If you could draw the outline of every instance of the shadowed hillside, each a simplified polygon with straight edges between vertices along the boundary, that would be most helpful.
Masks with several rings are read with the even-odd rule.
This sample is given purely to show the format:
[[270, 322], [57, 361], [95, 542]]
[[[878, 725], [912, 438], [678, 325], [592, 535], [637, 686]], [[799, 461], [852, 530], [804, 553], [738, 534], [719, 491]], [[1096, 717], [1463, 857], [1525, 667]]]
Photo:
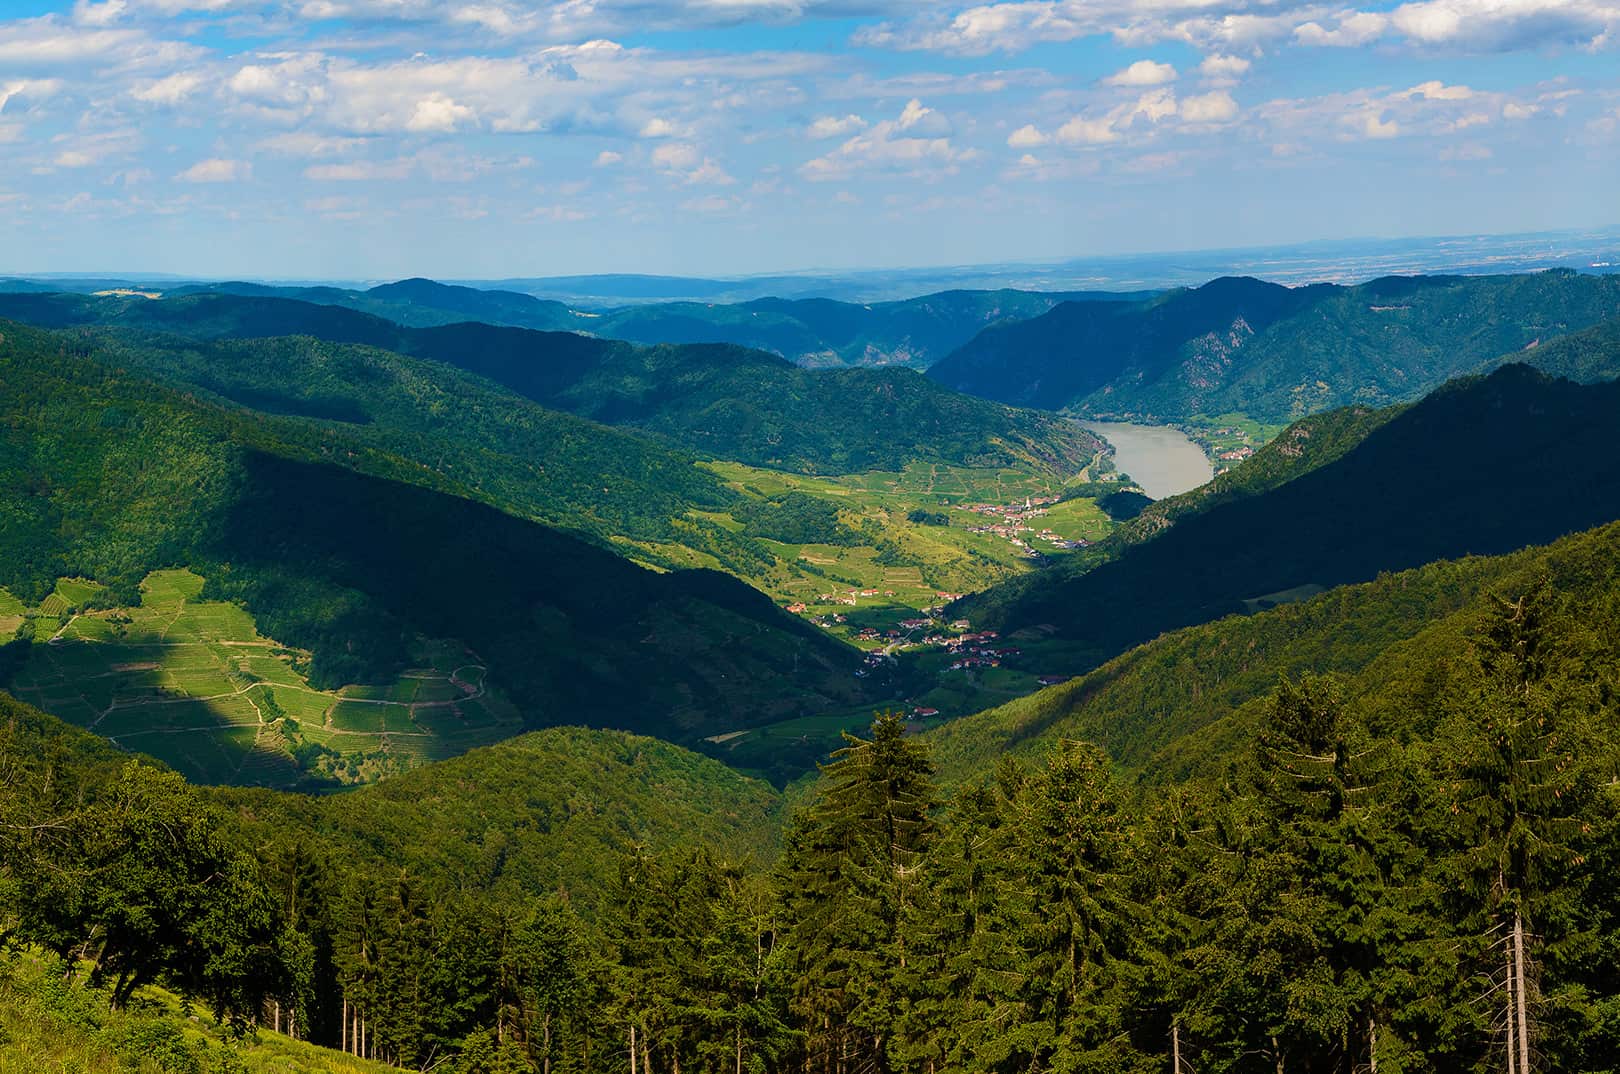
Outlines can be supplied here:
[[[1482, 378], [1460, 379], [1374, 427], [1357, 444], [1329, 462], [1268, 490], [1196, 512], [1178, 522], [1161, 515], [1156, 536], [1121, 550], [1117, 558], [1083, 574], [1084, 562], [1012, 581], [961, 601], [953, 610], [1004, 630], [1045, 625], [1074, 649], [1077, 666], [1090, 666], [1158, 633], [1244, 611], [1246, 601], [1289, 600], [1300, 587], [1330, 587], [1448, 557], [1498, 554], [1620, 518], [1620, 458], [1609, 446], [1620, 421], [1620, 384], [1581, 386], [1514, 365]], [[1287, 451], [1295, 438], [1285, 432], [1274, 451]]]
[[1262, 421], [1289, 421], [1313, 412], [1352, 404], [1378, 407], [1412, 399], [1503, 354], [1517, 352], [1620, 314], [1620, 277], [1590, 276], [1559, 270], [1530, 275], [1469, 277], [1389, 277], [1352, 287], [1321, 284], [1292, 289], [1251, 279], [1230, 277], [1140, 303], [1065, 304], [1029, 321], [991, 327], [930, 369], [929, 376], [952, 388], [1019, 405], [1072, 409], [1088, 415], [1176, 418], [1239, 412]]
[[647, 429], [692, 450], [725, 459], [812, 473], [843, 473], [868, 469], [898, 470], [915, 458], [976, 466], [1034, 465], [1066, 475], [1079, 471], [1097, 452], [1097, 440], [1072, 422], [951, 392], [906, 369], [810, 371], [763, 352], [727, 345], [641, 346], [565, 333], [467, 323], [415, 329], [349, 310], [282, 299], [207, 295], [160, 300], [56, 295], [0, 295], [0, 314], [46, 327], [108, 325], [206, 338], [252, 338], [307, 334], [330, 342], [363, 344], [448, 364], [497, 382], [537, 402], [599, 421]]

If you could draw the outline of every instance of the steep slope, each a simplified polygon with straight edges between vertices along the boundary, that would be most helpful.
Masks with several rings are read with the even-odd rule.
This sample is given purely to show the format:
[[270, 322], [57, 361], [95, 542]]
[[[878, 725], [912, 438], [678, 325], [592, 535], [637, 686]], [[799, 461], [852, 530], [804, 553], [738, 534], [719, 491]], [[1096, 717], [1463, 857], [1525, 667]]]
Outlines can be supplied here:
[[1309, 413], [1351, 404], [1381, 406], [1418, 397], [1452, 377], [1476, 370], [1484, 362], [1620, 314], [1620, 279], [1561, 270], [1529, 275], [1478, 277], [1389, 277], [1353, 287], [1317, 285], [1291, 290], [1253, 280], [1227, 278], [1140, 304], [1064, 305], [1029, 321], [993, 327], [933, 367], [928, 375], [948, 386], [1010, 403], [1076, 410], [1094, 416], [1129, 415], [1169, 419], [1237, 412], [1265, 421], [1288, 421]]
[[1513, 364], [1483, 378], [1458, 380], [1384, 422], [1339, 458], [1258, 495], [1240, 498], [1194, 514], [1083, 575], [1059, 568], [995, 587], [954, 606], [978, 625], [1014, 629], [1044, 625], [1073, 648], [1077, 668], [1108, 658], [1157, 634], [1295, 596], [1306, 586], [1330, 587], [1462, 554], [1498, 554], [1620, 518], [1620, 459], [1609, 446], [1620, 418], [1620, 383], [1580, 387]]
[[1602, 604], [1620, 584], [1620, 525], [1611, 524], [1507, 555], [1442, 561], [1334, 590], [1300, 603], [1176, 631], [1127, 652], [1089, 674], [995, 709], [958, 720], [928, 734], [943, 778], [955, 784], [988, 774], [1003, 756], [1038, 757], [1066, 738], [1098, 742], [1121, 764], [1149, 781], [1171, 781], [1220, 768], [1251, 734], [1254, 721], [1282, 677], [1329, 673], [1354, 677], [1351, 698], [1383, 692], [1388, 682], [1422, 682], [1424, 674], [1414, 668], [1435, 652], [1460, 651], [1459, 638], [1496, 593], [1521, 593], [1544, 581], [1564, 597]]
[[708, 563], [751, 578], [771, 561], [768, 550], [712, 521], [707, 514], [737, 509], [740, 497], [688, 453], [627, 430], [615, 430], [540, 405], [451, 366], [356, 344], [334, 344], [306, 337], [253, 340], [193, 341], [102, 329], [90, 338], [113, 360], [207, 392], [262, 413], [344, 423], [343, 436], [377, 454], [415, 460], [413, 480], [615, 546], [640, 561], [668, 567]]
[[680, 445], [720, 458], [805, 472], [836, 473], [875, 468], [898, 470], [914, 458], [980, 466], [1039, 465], [1066, 476], [1091, 460], [1097, 441], [1072, 422], [952, 393], [907, 370], [807, 371], [763, 352], [715, 345], [641, 347], [575, 335], [471, 323], [416, 329], [343, 309], [279, 299], [208, 295], [160, 301], [68, 295], [0, 295], [0, 314], [47, 327], [102, 324], [208, 338], [308, 335], [332, 342], [357, 343], [447, 363], [494, 381], [538, 402], [610, 424], [628, 424], [661, 434]]
[[[867, 686], [852, 675], [860, 657], [729, 576], [709, 571], [654, 573], [574, 537], [419, 484], [420, 465], [346, 438], [343, 426], [243, 414], [131, 377], [119, 364], [72, 352], [82, 341], [5, 324], [0, 330], [0, 372], [7, 386], [0, 443], [0, 585], [35, 605], [61, 576], [83, 576], [107, 585], [110, 599], [135, 604], [137, 583], [152, 569], [188, 565], [208, 580], [204, 598], [237, 600], [256, 616], [265, 635], [313, 653], [308, 675], [315, 685], [386, 681], [409, 662], [413, 638], [459, 639], [518, 706], [530, 726], [588, 722], [684, 738], [865, 701]], [[51, 660], [67, 661], [67, 649], [57, 646]]]

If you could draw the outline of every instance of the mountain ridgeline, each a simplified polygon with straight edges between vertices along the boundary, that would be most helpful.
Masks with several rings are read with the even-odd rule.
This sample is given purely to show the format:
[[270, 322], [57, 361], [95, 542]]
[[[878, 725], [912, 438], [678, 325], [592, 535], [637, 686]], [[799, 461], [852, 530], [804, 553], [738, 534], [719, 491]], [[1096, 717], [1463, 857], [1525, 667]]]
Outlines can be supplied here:
[[[645, 570], [619, 552], [682, 548], [746, 558], [766, 543], [840, 539], [840, 511], [798, 487], [847, 487], [801, 475], [930, 459], [1073, 474], [1092, 443], [1059, 419], [965, 398], [905, 370], [808, 370], [724, 343], [639, 345], [510, 326], [402, 323], [274, 294], [138, 298], [12, 293], [0, 309], [45, 328], [0, 321], [0, 582], [1, 676], [39, 707], [0, 697], [0, 1068], [170, 1074], [382, 1074], [392, 1068], [458, 1074], [1304, 1074], [1610, 1072], [1620, 1051], [1620, 475], [1620, 342], [1610, 280], [1555, 273], [1515, 278], [1436, 278], [1290, 290], [1243, 280], [994, 329], [999, 363], [1029, 376], [1019, 391], [1089, 410], [1101, 399], [1297, 417], [1277, 438], [1199, 490], [1119, 511], [1111, 532], [1067, 558], [903, 624], [942, 665], [945, 624], [986, 646], [941, 675], [995, 682], [1022, 648], [1071, 680], [942, 725], [920, 707], [879, 712], [810, 778], [783, 791], [695, 752], [782, 720], [804, 741], [851, 712], [882, 710], [914, 670], [858, 651], [718, 570]], [[430, 684], [421, 719], [467, 723], [486, 684], [523, 713], [514, 737], [335, 795], [196, 784], [123, 746], [149, 744], [191, 775], [201, 770], [159, 715], [184, 689], [216, 684], [220, 742], [276, 740], [296, 723], [293, 698], [352, 684], [325, 712], [324, 738], [379, 733]], [[367, 301], [511, 315], [531, 308], [521, 295], [458, 295], [409, 280]], [[791, 492], [762, 498], [703, 457], [797, 470]], [[1017, 343], [1017, 332], [1074, 318], [1079, 366]], [[115, 679], [129, 688], [75, 728], [44, 712]], [[114, 736], [105, 717], [153, 728]], [[420, 670], [428, 641], [448, 659]]]
[[870, 469], [898, 470], [915, 458], [975, 466], [1035, 465], [1063, 475], [1077, 473], [1098, 450], [1095, 438], [1067, 420], [949, 392], [909, 369], [808, 371], [764, 352], [726, 345], [665, 345], [646, 347], [572, 334], [468, 323], [416, 329], [350, 310], [283, 299], [212, 295], [166, 299], [0, 294], [0, 315], [48, 328], [100, 325], [209, 339], [235, 339], [303, 335], [335, 343], [360, 344], [448, 364], [493, 381], [537, 402], [604, 423], [634, 426], [711, 457], [813, 473], [844, 473]]
[[0, 584], [32, 605], [61, 577], [83, 576], [107, 586], [109, 601], [136, 604], [138, 582], [155, 569], [185, 565], [208, 579], [206, 597], [243, 603], [273, 639], [311, 651], [310, 678], [317, 687], [383, 680], [406, 665], [412, 638], [454, 638], [468, 647], [535, 726], [582, 722], [652, 731], [676, 739], [731, 729], [733, 721], [766, 721], [862, 701], [865, 688], [852, 674], [859, 655], [773, 605], [769, 599], [728, 575], [706, 570], [656, 574], [594, 544], [465, 498], [416, 460], [349, 433], [347, 425], [242, 412], [130, 374], [120, 352], [101, 352], [81, 338], [4, 325], [0, 353], [7, 391], [0, 435]]
[[[1532, 275], [1465, 277], [1390, 277], [1351, 287], [1323, 284], [1292, 288], [1248, 278], [1227, 278], [1137, 303], [1066, 303], [1037, 318], [991, 327], [928, 370], [943, 385], [1017, 405], [1073, 410], [1090, 416], [1174, 419], [1239, 412], [1263, 421], [1281, 422], [1344, 405], [1382, 406], [1415, 399], [1450, 379], [1512, 354], [1539, 366], [1538, 345], [1620, 315], [1620, 277], [1584, 275], [1560, 269]], [[1614, 365], [1586, 368], [1582, 378], [1597, 379], [1620, 372]]]
[[580, 309], [509, 290], [473, 288], [415, 278], [361, 290], [327, 287], [289, 287], [235, 282], [185, 285], [164, 291], [166, 297], [206, 294], [276, 297], [358, 310], [416, 328], [470, 321], [550, 331], [571, 331], [641, 343], [725, 343], [767, 351], [809, 367], [902, 365], [921, 370], [951, 352], [989, 324], [1031, 318], [1064, 301], [1101, 301], [1147, 297], [1099, 292], [1041, 292], [1006, 289], [989, 291], [951, 290], [900, 300], [862, 304], [819, 298], [759, 298], [738, 302], [647, 302], [617, 307]]

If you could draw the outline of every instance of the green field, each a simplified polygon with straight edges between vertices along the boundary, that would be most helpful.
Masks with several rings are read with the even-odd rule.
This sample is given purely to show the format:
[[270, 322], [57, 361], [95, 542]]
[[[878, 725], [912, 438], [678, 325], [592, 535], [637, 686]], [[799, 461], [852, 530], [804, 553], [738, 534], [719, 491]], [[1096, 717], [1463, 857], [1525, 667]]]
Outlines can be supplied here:
[[8, 686], [18, 697], [129, 749], [158, 757], [197, 782], [284, 786], [360, 783], [511, 736], [522, 729], [512, 706], [485, 690], [485, 668], [457, 642], [420, 640], [412, 656], [418, 664], [390, 683], [347, 686], [333, 693], [312, 688], [302, 672], [309, 655], [259, 635], [251, 614], [234, 604], [201, 600], [205, 579], [187, 570], [166, 570], [147, 575], [136, 608], [96, 608], [103, 591], [93, 583], [65, 578], [35, 610], [0, 589], [0, 637], [12, 637], [23, 623], [33, 623], [34, 642]]
[[[852, 544], [792, 544], [760, 539], [778, 560], [772, 569], [748, 580], [783, 603], [805, 603], [807, 616], [827, 620], [834, 632], [862, 644], [848, 624], [831, 617], [861, 612], [861, 625], [886, 626], [948, 600], [948, 595], [971, 592], [1036, 568], [1041, 562], [1003, 536], [970, 530], [996, 520], [964, 509], [973, 504], [1006, 505], [1063, 495], [1066, 484], [1047, 475], [1008, 469], [980, 469], [914, 462], [901, 472], [877, 471], [830, 477], [812, 477], [724, 462], [706, 464], [735, 489], [764, 499], [799, 492], [837, 505], [843, 526], [859, 536]], [[1079, 498], [1048, 505], [1023, 536], [1029, 546], [1049, 560], [1068, 554], [1038, 533], [1045, 528], [1062, 539], [1096, 541], [1106, 535], [1113, 523], [1091, 498]], [[911, 521], [914, 511], [944, 517], [945, 525]], [[741, 531], [743, 525], [728, 516], [709, 516]]]
[[1217, 473], [1226, 471], [1238, 464], [1243, 459], [1221, 456], [1257, 451], [1287, 428], [1287, 424], [1270, 424], [1254, 420], [1244, 414], [1235, 412], [1218, 415], [1195, 415], [1174, 423], [1202, 448], [1210, 458]]

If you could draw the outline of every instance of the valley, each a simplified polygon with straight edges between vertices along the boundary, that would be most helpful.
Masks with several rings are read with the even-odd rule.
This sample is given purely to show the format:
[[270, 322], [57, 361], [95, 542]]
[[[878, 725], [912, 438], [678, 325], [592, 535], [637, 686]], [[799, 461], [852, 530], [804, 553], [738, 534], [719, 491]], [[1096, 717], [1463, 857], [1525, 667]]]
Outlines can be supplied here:
[[0, 4], [0, 1074], [1620, 1074], [1620, 0], [1403, 0], [1376, 6], [1236, 0], [815, 0], [16, 0]]

